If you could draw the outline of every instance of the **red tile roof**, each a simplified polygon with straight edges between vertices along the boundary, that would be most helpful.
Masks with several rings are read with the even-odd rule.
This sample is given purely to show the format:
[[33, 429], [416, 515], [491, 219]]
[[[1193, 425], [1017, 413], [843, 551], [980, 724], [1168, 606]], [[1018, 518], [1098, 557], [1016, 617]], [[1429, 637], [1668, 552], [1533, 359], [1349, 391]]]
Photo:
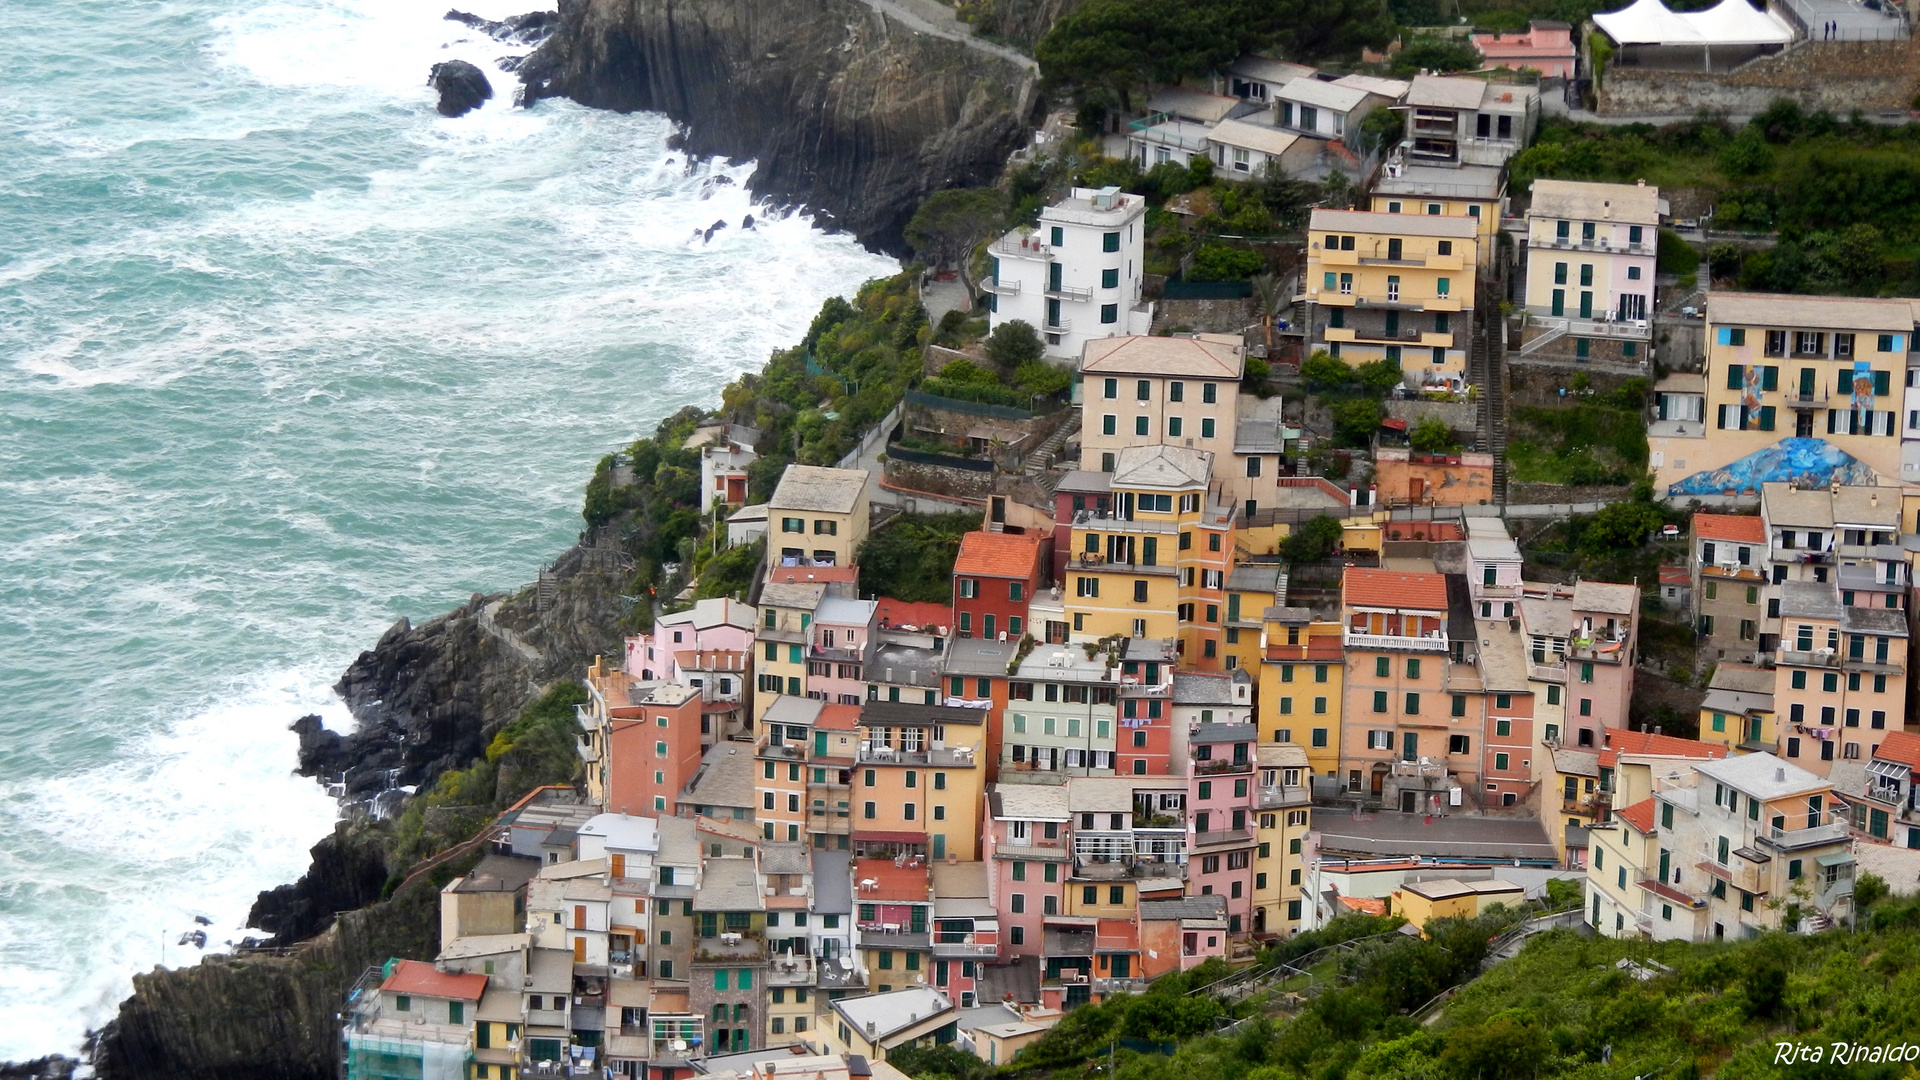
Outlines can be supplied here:
[[1692, 518], [1693, 532], [1697, 538], [1758, 544], [1765, 540], [1764, 526], [1758, 516], [1697, 513]]
[[827, 704], [821, 710], [815, 721], [814, 728], [825, 730], [842, 730], [851, 731], [857, 729], [861, 708], [855, 705], [835, 704]]
[[1350, 910], [1371, 915], [1384, 916], [1387, 912], [1387, 905], [1385, 899], [1342, 896], [1337, 896], [1336, 900], [1344, 907]]
[[1443, 574], [1394, 571], [1349, 566], [1345, 569], [1343, 579], [1343, 599], [1347, 604], [1370, 607], [1401, 608], [1445, 612], [1448, 606], [1445, 578]]
[[1889, 733], [1873, 752], [1872, 756], [1877, 759], [1905, 764], [1914, 770], [1920, 770], [1920, 733], [1901, 731], [1895, 731]]
[[1690, 575], [1687, 567], [1669, 566], [1663, 566], [1659, 568], [1658, 577], [1659, 583], [1663, 585], [1673, 584], [1678, 585], [1685, 585], [1690, 583]]
[[1652, 834], [1655, 811], [1655, 800], [1650, 797], [1630, 806], [1617, 811], [1614, 816], [1623, 821], [1642, 834]]
[[880, 627], [916, 626], [922, 628], [951, 626], [953, 619], [952, 606], [934, 603], [913, 603], [882, 597], [877, 600], [876, 611]]
[[412, 960], [399, 960], [391, 973], [381, 985], [383, 991], [411, 995], [478, 1002], [487, 987], [488, 977], [483, 974], [449, 974], [438, 971], [432, 963]]
[[[897, 865], [893, 859], [855, 859], [852, 873], [855, 897], [858, 902], [890, 901], [901, 902], [928, 902], [930, 897], [930, 871], [923, 860], [909, 860], [907, 865]], [[876, 883], [869, 888], [868, 881]]]
[[1041, 560], [1041, 537], [1033, 534], [1016, 534], [975, 531], [963, 535], [955, 566], [955, 574], [985, 576], [1026, 580], [1032, 576]]
[[1622, 729], [1610, 729], [1605, 732], [1605, 746], [1598, 755], [1600, 765], [1615, 768], [1620, 754], [1642, 754], [1694, 758], [1725, 758], [1728, 750], [1723, 746], [1642, 731]]

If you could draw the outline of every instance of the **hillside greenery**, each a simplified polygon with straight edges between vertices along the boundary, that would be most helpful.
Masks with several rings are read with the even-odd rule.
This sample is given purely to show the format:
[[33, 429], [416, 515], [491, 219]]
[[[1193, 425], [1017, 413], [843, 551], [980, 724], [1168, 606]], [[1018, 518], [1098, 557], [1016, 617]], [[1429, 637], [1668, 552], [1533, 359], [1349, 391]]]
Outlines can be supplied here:
[[1643, 403], [1647, 390], [1646, 379], [1633, 379], [1611, 394], [1582, 397], [1584, 373], [1577, 373], [1569, 403], [1553, 407], [1519, 406], [1512, 410], [1512, 433], [1506, 449], [1512, 481], [1581, 485], [1621, 485], [1635, 483], [1645, 474], [1649, 457]]
[[903, 601], [950, 604], [952, 599], [952, 574], [962, 535], [980, 527], [980, 514], [959, 512], [933, 515], [903, 514], [868, 536], [855, 553], [859, 571], [858, 588], [862, 596], [889, 597]]
[[[1534, 936], [1516, 958], [1493, 964], [1479, 976], [1490, 942], [1523, 914], [1497, 909], [1476, 920], [1436, 920], [1425, 939], [1387, 933], [1399, 920], [1352, 915], [1268, 952], [1261, 964], [1304, 959], [1322, 988], [1297, 1009], [1274, 997], [1229, 1004], [1188, 994], [1203, 970], [1163, 977], [1142, 994], [1074, 1010], [1055, 1029], [999, 1070], [928, 1069], [913, 1075], [1105, 1077], [1109, 1046], [1114, 1050], [1113, 1080], [1682, 1080], [1783, 1076], [1885, 1080], [1912, 1075], [1911, 1066], [1832, 1062], [1831, 1043], [1896, 1045], [1920, 1038], [1920, 899], [1886, 899], [1884, 885], [1868, 875], [1857, 888], [1870, 906], [1854, 934], [1844, 929], [1813, 936], [1779, 934], [1715, 944], [1609, 939], [1559, 929]], [[1823, 1046], [1827, 1060], [1819, 1064], [1774, 1065], [1777, 1041]], [[1460, 986], [1425, 1025], [1407, 1015], [1455, 985]], [[1171, 1053], [1139, 1052], [1128, 1042], [1180, 1041]], [[1329, 960], [1315, 948], [1355, 938], [1365, 939]], [[1237, 1016], [1231, 1030], [1212, 1032]]]
[[[1778, 244], [1759, 247], [1731, 245], [1710, 254], [1714, 274], [1750, 289], [1817, 293], [1892, 294], [1920, 287], [1920, 123], [1892, 126], [1804, 111], [1783, 100], [1740, 127], [1710, 117], [1659, 127], [1643, 124], [1607, 126], [1544, 120], [1535, 144], [1512, 159], [1512, 185], [1519, 192], [1541, 177], [1632, 183], [1641, 179], [1667, 190], [1699, 188], [1712, 198], [1714, 229], [1778, 234]], [[1668, 269], [1669, 245], [1662, 243], [1662, 270]]]

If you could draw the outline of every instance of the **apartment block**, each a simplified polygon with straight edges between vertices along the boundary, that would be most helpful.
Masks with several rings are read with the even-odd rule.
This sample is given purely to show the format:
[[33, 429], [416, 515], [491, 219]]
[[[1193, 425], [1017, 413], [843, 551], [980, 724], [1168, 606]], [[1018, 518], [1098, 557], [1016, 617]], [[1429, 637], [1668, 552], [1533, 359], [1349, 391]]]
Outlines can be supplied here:
[[1706, 362], [1697, 382], [1671, 377], [1663, 382], [1665, 402], [1676, 414], [1703, 417], [1700, 423], [1679, 422], [1650, 429], [1650, 461], [1663, 497], [1720, 504], [1753, 500], [1766, 482], [1794, 480], [1815, 485], [1868, 483], [1900, 475], [1903, 436], [1898, 417], [1906, 390], [1900, 385], [1913, 345], [1916, 316], [1912, 300], [1714, 292], [1706, 304]]
[[1307, 607], [1273, 607], [1263, 612], [1263, 654], [1258, 686], [1259, 702], [1258, 719], [1268, 744], [1296, 744], [1305, 749], [1310, 774], [1337, 779], [1340, 773], [1345, 660], [1343, 625], [1334, 619], [1323, 618]]
[[1788, 581], [1779, 585], [1782, 634], [1779, 648], [1773, 655], [1775, 670], [1773, 704], [1781, 724], [1786, 760], [1822, 778], [1831, 774], [1835, 761], [1863, 764], [1889, 732], [1906, 728], [1908, 626], [1903, 611], [1845, 605], [1833, 583]]
[[1448, 166], [1472, 165], [1498, 167], [1530, 143], [1539, 116], [1539, 94], [1535, 87], [1491, 83], [1473, 78], [1420, 75], [1411, 80], [1409, 89], [1396, 107], [1405, 113], [1403, 149], [1409, 164]]
[[1464, 388], [1478, 261], [1478, 228], [1470, 218], [1315, 209], [1310, 220], [1304, 290], [1308, 304], [1308, 349], [1324, 350], [1354, 366], [1381, 359], [1399, 364], [1412, 385]]
[[1507, 208], [1507, 187], [1504, 169], [1494, 166], [1409, 164], [1402, 150], [1389, 157], [1369, 196], [1371, 212], [1380, 213], [1471, 218], [1475, 226], [1477, 256], [1481, 267], [1490, 267], [1497, 248], [1496, 236]]
[[853, 566], [855, 553], [869, 532], [869, 472], [859, 469], [847, 470], [795, 464], [787, 465], [768, 505], [768, 563], [770, 567]]
[[1523, 349], [1529, 353], [1638, 365], [1648, 361], [1657, 239], [1661, 201], [1656, 187], [1542, 179], [1533, 183], [1527, 219], [1525, 308], [1529, 316]]
[[1036, 229], [1013, 229], [989, 247], [989, 276], [983, 284], [992, 329], [1008, 321], [1024, 321], [1041, 334], [1048, 356], [1077, 358], [1088, 341], [1111, 336], [1149, 333], [1153, 307], [1142, 300], [1145, 197], [1109, 188], [1074, 188], [1068, 197], [1042, 210]]
[[1704, 657], [1752, 664], [1763, 655], [1759, 638], [1763, 618], [1769, 608], [1762, 593], [1767, 583], [1767, 529], [1759, 517], [1701, 512], [1691, 519], [1690, 589], [1698, 646]]
[[963, 535], [954, 568], [953, 609], [958, 637], [994, 639], [1004, 633], [1008, 639], [1017, 641], [1023, 634], [1046, 629], [1031, 625], [1027, 611], [1034, 597], [1047, 583], [1051, 566], [1052, 537], [981, 530]]
[[852, 847], [858, 858], [905, 856], [943, 860], [951, 857], [969, 861], [978, 857], [979, 820], [985, 783], [985, 710], [893, 702], [867, 702], [858, 719], [861, 735], [851, 799], [856, 809], [852, 827]]

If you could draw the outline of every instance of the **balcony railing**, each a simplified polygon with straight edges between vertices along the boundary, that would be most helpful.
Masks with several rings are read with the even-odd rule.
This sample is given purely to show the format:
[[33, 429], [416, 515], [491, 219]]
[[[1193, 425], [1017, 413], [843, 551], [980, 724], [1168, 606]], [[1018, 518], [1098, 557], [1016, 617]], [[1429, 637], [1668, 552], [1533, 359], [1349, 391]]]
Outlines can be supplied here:
[[1076, 287], [1050, 283], [1043, 288], [1044, 297], [1077, 300], [1086, 300], [1092, 297], [1092, 288]]
[[803, 761], [807, 760], [807, 751], [804, 744], [792, 743], [769, 743], [761, 748], [761, 755], [788, 760]]
[[996, 280], [989, 280], [981, 284], [982, 290], [989, 293], [1005, 296], [1016, 296], [1020, 294], [1022, 286], [1020, 281], [1010, 281], [1004, 282]]
[[1144, 993], [1146, 988], [1146, 980], [1142, 978], [1127, 978], [1095, 977], [1092, 983], [1092, 992], [1100, 994], [1127, 993]]
[[1344, 645], [1350, 649], [1376, 649], [1443, 653], [1447, 651], [1448, 643], [1446, 637], [1423, 637], [1392, 635], [1378, 635], [1357, 633], [1349, 630], [1343, 633]]
[[969, 959], [995, 957], [998, 953], [997, 932], [938, 932], [933, 936], [932, 951], [936, 957]]
[[1235, 829], [1215, 830], [1197, 833], [1194, 840], [1195, 851], [1205, 847], [1251, 843], [1253, 839], [1253, 830], [1249, 827]]
[[1272, 809], [1292, 805], [1306, 805], [1311, 801], [1308, 789], [1304, 787], [1287, 787], [1279, 785], [1262, 785], [1257, 792], [1257, 803], [1259, 809]]
[[1839, 667], [1841, 663], [1841, 656], [1836, 650], [1822, 649], [1810, 651], [1783, 649], [1779, 653], [1779, 663], [1783, 665], [1813, 667]]
[[975, 763], [974, 749], [967, 747], [913, 750], [862, 747], [857, 756], [859, 762], [865, 764], [910, 764], [943, 767], [972, 767]]
[[931, 944], [931, 933], [927, 931], [915, 932], [903, 929], [887, 929], [883, 927], [866, 926], [859, 928], [861, 948], [900, 949], [928, 949]]
[[1843, 841], [1849, 836], [1849, 826], [1844, 822], [1829, 822], [1811, 827], [1796, 829], [1769, 828], [1759, 837], [1760, 841], [1773, 847], [1785, 850]]
[[1245, 760], [1237, 761], [1229, 760], [1215, 760], [1195, 761], [1193, 770], [1200, 775], [1211, 775], [1233, 773], [1250, 772], [1253, 767], [1253, 762]]
[[1045, 332], [1058, 333], [1071, 332], [1071, 319], [1062, 317], [1047, 317], [1043, 319], [1044, 324], [1042, 328]]

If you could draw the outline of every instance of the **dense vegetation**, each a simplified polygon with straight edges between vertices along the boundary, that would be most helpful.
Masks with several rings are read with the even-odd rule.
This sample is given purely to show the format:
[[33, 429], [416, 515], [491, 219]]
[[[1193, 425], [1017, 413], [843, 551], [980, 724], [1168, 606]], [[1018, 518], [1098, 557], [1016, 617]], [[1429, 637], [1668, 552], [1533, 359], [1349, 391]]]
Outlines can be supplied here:
[[1643, 404], [1648, 389], [1645, 379], [1632, 379], [1611, 394], [1587, 396], [1585, 373], [1576, 373], [1568, 403], [1551, 408], [1522, 406], [1512, 409], [1513, 434], [1506, 451], [1513, 481], [1580, 485], [1633, 484], [1647, 472], [1648, 452]]
[[1666, 189], [1699, 188], [1712, 195], [1714, 229], [1779, 233], [1778, 245], [1758, 249], [1728, 244], [1709, 253], [1715, 276], [1739, 281], [1740, 287], [1773, 291], [1884, 294], [1920, 289], [1920, 124], [1890, 126], [1807, 113], [1783, 100], [1741, 127], [1707, 118], [1662, 127], [1582, 125], [1553, 120], [1543, 122], [1536, 144], [1512, 159], [1513, 188], [1518, 192], [1540, 177], [1626, 182], [1642, 179]]
[[587, 702], [586, 690], [577, 680], [568, 680], [555, 685], [526, 706], [517, 718], [496, 732], [482, 757], [466, 769], [443, 772], [431, 787], [411, 800], [394, 824], [390, 849], [395, 876], [390, 885], [398, 885], [403, 869], [415, 861], [469, 838], [500, 812], [538, 786], [573, 782], [580, 770], [574, 706]]
[[869, 536], [855, 553], [859, 569], [859, 592], [864, 596], [884, 596], [908, 602], [951, 603], [953, 569], [962, 535], [980, 526], [980, 514], [965, 512], [935, 515], [904, 514]]
[[[1491, 940], [1519, 916], [1511, 912], [1428, 924], [1428, 939], [1376, 934], [1399, 921], [1354, 915], [1283, 945], [1285, 960], [1305, 959], [1320, 989], [1298, 1010], [1258, 998], [1231, 1006], [1187, 994], [1206, 969], [1164, 977], [1144, 994], [1077, 1009], [1012, 1063], [997, 1070], [959, 1058], [915, 1057], [902, 1066], [915, 1076], [972, 1080], [989, 1074], [1100, 1077], [1113, 1047], [1115, 1080], [1684, 1080], [1786, 1075], [1881, 1080], [1912, 1074], [1910, 1066], [1832, 1061], [1831, 1043], [1895, 1045], [1920, 1039], [1920, 964], [1920, 899], [1886, 899], [1884, 884], [1869, 876], [1860, 881], [1858, 895], [1871, 904], [1857, 934], [1839, 931], [1809, 937], [1780, 935], [1712, 945], [1587, 937], [1564, 929], [1535, 936], [1517, 958], [1495, 964], [1477, 979]], [[1776, 1041], [1823, 1046], [1825, 1062], [1776, 1067]], [[1462, 986], [1426, 1025], [1407, 1015], [1456, 984]], [[1328, 960], [1314, 948], [1360, 937], [1357, 946]], [[1137, 1051], [1140, 1044], [1184, 1039], [1170, 1054]], [[1261, 962], [1270, 965], [1284, 956], [1274, 949]]]

